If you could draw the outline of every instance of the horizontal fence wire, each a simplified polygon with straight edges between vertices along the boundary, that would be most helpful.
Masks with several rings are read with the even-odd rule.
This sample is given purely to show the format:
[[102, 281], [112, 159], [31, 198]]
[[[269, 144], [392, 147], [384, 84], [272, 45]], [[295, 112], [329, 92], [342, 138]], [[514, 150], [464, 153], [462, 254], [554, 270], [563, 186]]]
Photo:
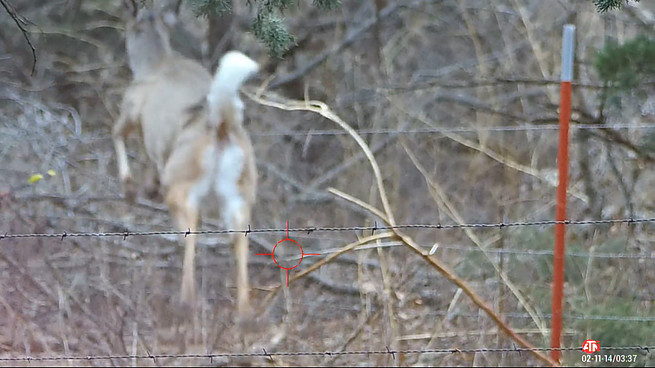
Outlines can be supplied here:
[[[523, 124], [519, 125], [478, 127], [431, 127], [395, 129], [387, 128], [364, 128], [355, 130], [359, 135], [369, 134], [392, 135], [423, 134], [459, 133], [492, 132], [510, 132], [533, 131], [556, 131], [560, 128], [558, 124]], [[299, 136], [304, 137], [309, 135], [322, 136], [335, 136], [348, 135], [351, 134], [343, 130], [333, 129], [315, 129], [317, 130], [287, 131], [252, 131], [248, 134], [253, 137], [268, 137]], [[634, 124], [621, 123], [617, 124], [571, 124], [570, 130], [609, 130], [613, 129], [617, 130], [638, 129], [655, 129], [655, 124]], [[87, 141], [102, 140], [112, 140], [111, 135], [100, 135], [83, 138]]]
[[[494, 254], [508, 254], [524, 256], [550, 256], [554, 255], [554, 250], [534, 250], [502, 249], [491, 249], [487, 248], [483, 249], [476, 247], [458, 246], [442, 245], [437, 248], [439, 248], [463, 251], [486, 252]], [[655, 259], [655, 252], [649, 254], [647, 253], [637, 253], [633, 254], [627, 253], [600, 253], [578, 252], [565, 252], [565, 255], [569, 257], [592, 258], [617, 259]]]
[[[286, 352], [268, 352], [264, 349], [257, 353], [219, 353], [197, 354], [145, 354], [127, 355], [51, 356], [38, 357], [34, 356], [8, 357], [0, 357], [0, 361], [14, 362], [23, 361], [58, 361], [73, 360], [80, 361], [126, 359], [150, 359], [150, 360], [175, 358], [180, 359], [206, 359], [211, 360], [217, 358], [260, 358], [312, 356], [317, 357], [350, 356], [389, 355], [395, 359], [396, 354], [459, 354], [482, 353], [518, 353], [536, 351], [540, 352], [557, 351], [567, 352], [572, 351], [582, 351], [580, 347], [546, 348], [523, 348], [519, 347], [503, 348], [455, 348], [421, 349], [395, 350], [387, 348], [383, 350], [334, 351], [308, 351]], [[645, 353], [655, 350], [655, 346], [625, 346], [621, 347], [601, 347], [597, 353], [624, 351], [633, 351]]]
[[187, 236], [194, 235], [227, 234], [240, 233], [246, 235], [253, 233], [273, 233], [300, 232], [304, 233], [321, 232], [335, 232], [368, 231], [372, 233], [381, 230], [406, 229], [458, 229], [465, 228], [482, 229], [497, 228], [501, 229], [510, 227], [556, 225], [560, 224], [567, 225], [591, 225], [614, 224], [640, 224], [655, 223], [655, 218], [624, 218], [622, 219], [587, 220], [566, 220], [562, 221], [550, 220], [519, 222], [479, 223], [455, 224], [404, 224], [392, 226], [377, 225], [371, 226], [329, 227], [278, 228], [252, 228], [248, 224], [248, 229], [240, 230], [230, 229], [182, 231], [153, 231], [131, 232], [127, 230], [122, 232], [69, 232], [47, 233], [21, 233], [11, 234], [7, 232], [0, 234], [0, 240], [23, 238], [59, 238], [64, 239], [68, 237], [121, 237], [126, 238], [130, 236], [175, 235], [182, 235]]
[[[628, 322], [655, 322], [655, 316], [623, 316], [601, 315], [577, 315], [564, 313], [562, 318], [569, 320], [590, 320]], [[452, 312], [437, 310], [429, 311], [421, 312], [421, 315], [447, 317], [479, 318], [482, 316], [478, 313], [456, 312]], [[503, 318], [508, 319], [512, 318], [519, 319], [533, 319], [535, 316], [541, 319], [552, 319], [552, 314], [541, 314], [531, 315], [527, 313], [509, 312], [505, 313], [498, 313]], [[361, 308], [344, 306], [333, 306], [336, 309], [353, 312], [361, 312]], [[312, 304], [299, 302], [300, 304], [308, 307], [312, 307]]]
[[[523, 249], [501, 248], [492, 248], [488, 247], [484, 248], [470, 246], [456, 245], [447, 245], [435, 244], [430, 250], [430, 254], [434, 254], [437, 250], [444, 249], [465, 252], [482, 252], [490, 254], [508, 254], [522, 256], [550, 256], [554, 255], [554, 250], [537, 250]], [[655, 251], [651, 253], [607, 253], [601, 252], [597, 253], [585, 252], [572, 252], [568, 251], [564, 254], [569, 257], [608, 259], [651, 259], [655, 260]], [[371, 249], [403, 246], [403, 242], [386, 242], [388, 243], [366, 245], [360, 246], [353, 250], [357, 251]], [[326, 255], [340, 252], [342, 248], [321, 249], [321, 255]]]
[[[603, 321], [630, 322], [655, 322], [655, 317], [643, 316], [621, 316], [599, 315], [577, 315], [563, 314], [563, 318], [568, 320]], [[454, 317], [460, 317], [479, 318], [481, 314], [471, 313], [453, 313], [437, 311], [432, 312], [427, 312], [424, 314], [428, 315], [447, 316], [451, 315]], [[502, 317], [522, 319], [531, 319], [535, 317], [527, 313], [501, 313]], [[552, 314], [537, 314], [536, 316], [542, 319], [552, 319]]]
[[[557, 131], [561, 127], [557, 124], [521, 124], [523, 125], [505, 126], [471, 127], [431, 127], [400, 129], [385, 129], [381, 128], [361, 129], [355, 130], [359, 134], [385, 134], [389, 135], [396, 134], [427, 134], [450, 133], [473, 133], [482, 131], [489, 132], [506, 132], [529, 131]], [[318, 136], [345, 135], [351, 134], [343, 130], [333, 129], [325, 130], [291, 131], [255, 132], [250, 132], [251, 136], [299, 136], [316, 135]], [[655, 129], [655, 124], [627, 124], [571, 124], [571, 129], [590, 130], [615, 129], [619, 130], [628, 129]]]

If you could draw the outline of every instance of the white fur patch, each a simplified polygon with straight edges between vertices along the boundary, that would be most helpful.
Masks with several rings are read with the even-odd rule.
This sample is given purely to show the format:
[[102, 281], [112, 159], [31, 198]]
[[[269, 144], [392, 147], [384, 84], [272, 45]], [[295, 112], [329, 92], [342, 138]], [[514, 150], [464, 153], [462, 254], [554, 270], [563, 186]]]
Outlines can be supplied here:
[[247, 56], [242, 53], [235, 51], [230, 51], [222, 57], [213, 79], [207, 99], [209, 107], [210, 124], [218, 124], [227, 118], [232, 119], [221, 114], [230, 114], [230, 109], [234, 107], [236, 116], [241, 116], [243, 108], [243, 102], [240, 100], [238, 92], [244, 82], [252, 75], [258, 71], [258, 64]]
[[244, 165], [244, 153], [238, 145], [232, 144], [224, 149], [218, 162], [217, 173], [215, 180], [215, 189], [216, 193], [222, 201], [223, 207], [222, 215], [224, 221], [228, 228], [237, 225], [232, 223], [243, 209], [244, 201], [239, 189], [238, 183], [242, 173]]
[[[221, 151], [212, 145], [203, 152], [202, 163], [204, 173], [189, 192], [189, 205], [201, 209], [211, 206], [220, 206], [214, 202], [218, 198], [221, 207], [220, 216], [228, 229], [238, 224], [243, 208], [244, 200], [240, 192], [238, 183], [244, 168], [244, 153], [238, 145], [231, 144]], [[209, 200], [210, 203], [201, 203]]]

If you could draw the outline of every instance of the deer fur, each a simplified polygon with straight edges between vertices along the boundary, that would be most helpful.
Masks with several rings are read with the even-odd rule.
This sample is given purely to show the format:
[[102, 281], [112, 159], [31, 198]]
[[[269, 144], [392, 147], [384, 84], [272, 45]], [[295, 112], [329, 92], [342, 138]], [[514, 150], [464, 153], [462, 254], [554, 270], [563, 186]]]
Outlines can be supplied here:
[[[213, 78], [201, 65], [180, 55], [171, 48], [165, 18], [156, 12], [141, 9], [136, 18], [128, 22], [126, 39], [127, 53], [134, 78], [124, 94], [120, 115], [115, 123], [113, 132], [119, 175], [128, 197], [133, 197], [136, 184], [131, 174], [125, 148], [125, 139], [133, 131], [141, 131], [145, 150], [150, 161], [154, 165], [169, 212], [180, 230], [197, 230], [201, 216], [220, 216], [228, 229], [246, 229], [250, 220], [251, 208], [255, 199], [257, 175], [252, 144], [243, 125], [243, 103], [239, 97], [239, 90], [242, 84], [258, 70], [258, 64], [240, 52], [230, 51], [223, 56]], [[248, 256], [248, 238], [235, 232], [232, 236], [236, 265], [237, 305], [240, 317], [249, 309], [247, 264]], [[181, 301], [194, 305], [195, 301], [195, 235], [184, 237], [185, 247], [181, 288]]]

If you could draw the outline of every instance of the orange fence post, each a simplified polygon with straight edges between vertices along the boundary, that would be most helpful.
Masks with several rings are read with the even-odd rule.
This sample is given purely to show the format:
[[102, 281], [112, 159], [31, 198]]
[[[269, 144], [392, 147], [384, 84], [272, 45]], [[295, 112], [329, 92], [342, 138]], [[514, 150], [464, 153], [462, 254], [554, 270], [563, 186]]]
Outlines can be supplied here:
[[[559, 349], [561, 345], [562, 313], [562, 302], [564, 278], [565, 246], [566, 225], [563, 223], [566, 219], [567, 189], [569, 161], [569, 127], [571, 111], [571, 85], [573, 70], [574, 40], [575, 26], [565, 24], [563, 38], [559, 121], [560, 125], [558, 153], [558, 163], [559, 181], [557, 189], [557, 198], [555, 220], [559, 222], [555, 224], [555, 235], [553, 277], [551, 336], [551, 348]], [[561, 353], [559, 350], [551, 350], [551, 356], [555, 361], [559, 361]]]

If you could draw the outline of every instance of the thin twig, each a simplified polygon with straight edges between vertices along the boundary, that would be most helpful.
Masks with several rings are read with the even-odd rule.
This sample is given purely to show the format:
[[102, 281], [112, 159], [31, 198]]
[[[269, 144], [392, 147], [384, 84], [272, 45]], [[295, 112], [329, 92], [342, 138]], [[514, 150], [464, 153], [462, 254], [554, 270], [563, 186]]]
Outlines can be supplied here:
[[[249, 93], [245, 94], [254, 101], [267, 106], [275, 107], [279, 109], [290, 111], [310, 111], [318, 114], [337, 124], [343, 129], [348, 132], [357, 143], [365, 154], [370, 163], [376, 179], [376, 184], [379, 190], [380, 199], [387, 217], [391, 226], [395, 226], [395, 222], [386, 193], [384, 190], [381, 172], [379, 166], [367, 144], [355, 130], [330, 109], [328, 105], [320, 101], [313, 100], [303, 101], [297, 101], [285, 99], [269, 92], [261, 92], [256, 95]], [[278, 102], [274, 100], [281, 100], [285, 102]], [[260, 97], [264, 94], [267, 98]]]
[[[463, 290], [476, 305], [480, 308], [508, 335], [519, 344], [530, 350], [537, 358], [553, 366], [558, 366], [560, 365], [549, 357], [538, 352], [535, 346], [518, 334], [508, 325], [501, 318], [465, 281], [461, 279], [451, 270], [444, 264], [424, 251], [412, 238], [396, 229], [393, 229], [393, 231], [399, 239], [405, 243], [408, 247], [441, 273], [445, 277], [452, 283]], [[383, 220], [388, 221], [384, 217]]]
[[[464, 281], [458, 277], [445, 265], [422, 250], [420, 246], [415, 243], [412, 238], [395, 228], [395, 222], [383, 183], [380, 169], [368, 146], [354, 129], [330, 109], [325, 103], [318, 101], [295, 101], [281, 98], [274, 95], [265, 95], [277, 99], [265, 98], [260, 97], [266, 92], [261, 92], [256, 95], [248, 94], [249, 98], [261, 104], [289, 111], [309, 111], [317, 113], [337, 124], [343, 129], [347, 131], [365, 153], [373, 171], [384, 211], [376, 210], [371, 212], [375, 215], [380, 217], [391, 227], [394, 234], [412, 250], [436, 269], [451, 282], [463, 290], [476, 305], [480, 308], [507, 334], [520, 345], [529, 349], [538, 359], [552, 366], [560, 366], [557, 362], [545, 355], [537, 351], [535, 346], [519, 335], [497, 315], [491, 307]], [[369, 209], [374, 207], [368, 203], [365, 208]]]
[[[289, 278], [289, 285], [295, 281], [312, 273], [341, 255], [353, 250], [359, 246], [378, 239], [388, 238], [392, 236], [390, 232], [385, 232], [362, 238], [355, 242], [343, 246], [340, 251], [332, 254], [300, 272]], [[268, 295], [263, 300], [261, 303], [262, 306], [267, 306], [271, 300], [282, 287], [287, 285], [279, 284], [271, 289]]]
[[272, 82], [268, 88], [275, 89], [298, 79], [311, 72], [330, 57], [346, 48], [352, 44], [362, 35], [375, 25], [378, 22], [388, 17], [396, 12], [399, 8], [411, 6], [421, 1], [406, 2], [396, 2], [384, 8], [379, 14], [379, 16], [374, 16], [366, 20], [362, 25], [351, 32], [341, 42], [326, 50], [306, 64], [295, 71], [279, 78]]
[[[542, 332], [542, 335], [546, 336], [547, 329], [543, 321], [539, 318], [537, 313], [528, 303], [526, 299], [520, 291], [509, 278], [507, 274], [501, 270], [498, 264], [493, 260], [491, 255], [485, 248], [481, 239], [468, 229], [464, 229], [465, 233], [483, 254], [503, 281], [506, 286], [510, 289], [521, 305], [533, 318], [536, 325]], [[427, 170], [420, 164], [417, 158], [409, 148], [402, 144], [404, 149], [415, 166], [424, 177], [430, 189], [434, 191], [439, 200], [444, 204], [451, 216], [457, 223], [463, 223], [464, 219], [447, 197], [438, 182], [428, 176]]]
[[32, 54], [33, 58], [33, 62], [31, 72], [31, 76], [35, 75], [34, 74], [37, 61], [36, 49], [35, 48], [29, 37], [27, 29], [24, 27], [23, 23], [27, 23], [24, 17], [20, 16], [16, 11], [12, 4], [9, 3], [8, 0], [0, 0], [0, 2], [6, 11], [20, 29], [27, 43], [31, 49]]
[[[444, 132], [443, 135], [452, 140], [460, 144], [482, 153], [494, 160], [508, 167], [536, 178], [548, 184], [553, 187], [557, 187], [557, 180], [548, 177], [538, 170], [526, 165], [521, 164], [508, 157], [502, 155], [487, 147], [481, 145], [455, 134]], [[434, 122], [429, 119], [424, 113], [415, 113], [394, 104], [395, 107], [407, 115], [424, 123], [429, 126], [434, 127]], [[589, 200], [585, 193], [583, 193], [571, 187], [568, 191], [571, 195], [587, 204]]]

